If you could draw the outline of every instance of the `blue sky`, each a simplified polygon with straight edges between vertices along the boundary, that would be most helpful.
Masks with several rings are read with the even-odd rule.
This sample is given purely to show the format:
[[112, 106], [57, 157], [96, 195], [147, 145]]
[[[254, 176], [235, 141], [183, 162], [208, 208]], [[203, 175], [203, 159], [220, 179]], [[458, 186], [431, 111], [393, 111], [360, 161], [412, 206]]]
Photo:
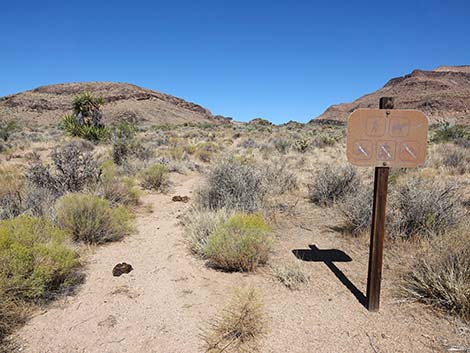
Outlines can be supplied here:
[[0, 8], [0, 97], [46, 84], [83, 81], [104, 81], [127, 82], [164, 92], [201, 104], [213, 112], [245, 121], [255, 117], [263, 117], [278, 123], [290, 120], [307, 121], [318, 115], [331, 104], [349, 101], [382, 87], [388, 79], [408, 73], [416, 68], [431, 69], [441, 65], [457, 65], [470, 64], [470, 0], [387, 1], [247, 1], [180, 1], [176, 0], [154, 1], [20, 1], [2, 1]]

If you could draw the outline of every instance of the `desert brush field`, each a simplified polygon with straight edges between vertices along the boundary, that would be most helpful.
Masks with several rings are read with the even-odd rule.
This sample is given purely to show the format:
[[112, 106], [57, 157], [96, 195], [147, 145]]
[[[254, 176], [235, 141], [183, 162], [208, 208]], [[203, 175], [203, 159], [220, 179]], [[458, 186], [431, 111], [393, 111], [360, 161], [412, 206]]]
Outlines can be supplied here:
[[302, 124], [274, 125], [260, 118], [246, 124], [227, 119], [159, 124], [122, 117], [108, 121], [99, 108], [104, 102], [89, 92], [78, 92], [71, 107], [72, 113], [61, 117], [60, 123], [32, 124], [5, 119], [0, 122], [0, 351], [37, 353], [110, 352], [276, 352], [470, 352], [470, 126], [436, 123], [430, 127], [427, 162], [417, 169], [391, 169], [390, 174], [381, 304], [378, 314], [367, 311], [365, 299], [374, 168], [355, 168], [345, 161], [346, 124], [327, 120]]

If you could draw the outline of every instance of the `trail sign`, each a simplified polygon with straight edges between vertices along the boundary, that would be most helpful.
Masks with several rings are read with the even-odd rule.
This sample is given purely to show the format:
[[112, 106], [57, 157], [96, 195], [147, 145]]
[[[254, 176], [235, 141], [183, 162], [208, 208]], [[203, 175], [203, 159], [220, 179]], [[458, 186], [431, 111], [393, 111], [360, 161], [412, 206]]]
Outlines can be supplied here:
[[405, 168], [415, 167], [423, 163], [426, 157], [426, 150], [428, 126], [428, 120], [422, 112], [414, 110], [370, 109], [358, 109], [351, 114], [348, 121], [347, 134], [347, 146], [346, 151], [348, 160], [351, 164], [359, 166], [381, 166]]
[[423, 163], [426, 157], [426, 150], [428, 126], [428, 121], [424, 113], [414, 110], [393, 110], [394, 106], [393, 97], [381, 97], [379, 103], [380, 109], [359, 109], [353, 112], [348, 119], [346, 152], [348, 161], [353, 165], [362, 166], [375, 166], [374, 191], [368, 272], [366, 297], [368, 311], [375, 311], [379, 310], [383, 252], [383, 245], [385, 234], [386, 206], [388, 183], [389, 167], [399, 167], [404, 168], [415, 167]]

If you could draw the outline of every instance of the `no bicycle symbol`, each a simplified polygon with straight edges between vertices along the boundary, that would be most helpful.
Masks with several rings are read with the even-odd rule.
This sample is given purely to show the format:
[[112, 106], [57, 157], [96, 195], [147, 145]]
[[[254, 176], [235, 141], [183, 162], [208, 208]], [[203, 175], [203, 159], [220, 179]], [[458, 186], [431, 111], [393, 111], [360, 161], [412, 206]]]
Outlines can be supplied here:
[[353, 164], [359, 166], [380, 166], [409, 168], [418, 166], [424, 162], [426, 157], [426, 150], [428, 126], [428, 120], [422, 112], [414, 110], [359, 109], [353, 112], [348, 120], [347, 143], [347, 158]]

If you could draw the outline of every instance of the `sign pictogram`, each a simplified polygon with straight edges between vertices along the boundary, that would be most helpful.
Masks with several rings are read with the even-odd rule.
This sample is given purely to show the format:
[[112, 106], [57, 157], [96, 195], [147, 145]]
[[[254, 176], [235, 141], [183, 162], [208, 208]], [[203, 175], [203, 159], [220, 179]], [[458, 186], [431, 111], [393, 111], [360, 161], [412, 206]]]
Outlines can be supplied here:
[[347, 158], [353, 164], [359, 166], [381, 166], [406, 168], [415, 167], [423, 163], [426, 157], [427, 134], [428, 130], [428, 120], [422, 112], [414, 110], [358, 109], [351, 114], [348, 121], [347, 144]]

